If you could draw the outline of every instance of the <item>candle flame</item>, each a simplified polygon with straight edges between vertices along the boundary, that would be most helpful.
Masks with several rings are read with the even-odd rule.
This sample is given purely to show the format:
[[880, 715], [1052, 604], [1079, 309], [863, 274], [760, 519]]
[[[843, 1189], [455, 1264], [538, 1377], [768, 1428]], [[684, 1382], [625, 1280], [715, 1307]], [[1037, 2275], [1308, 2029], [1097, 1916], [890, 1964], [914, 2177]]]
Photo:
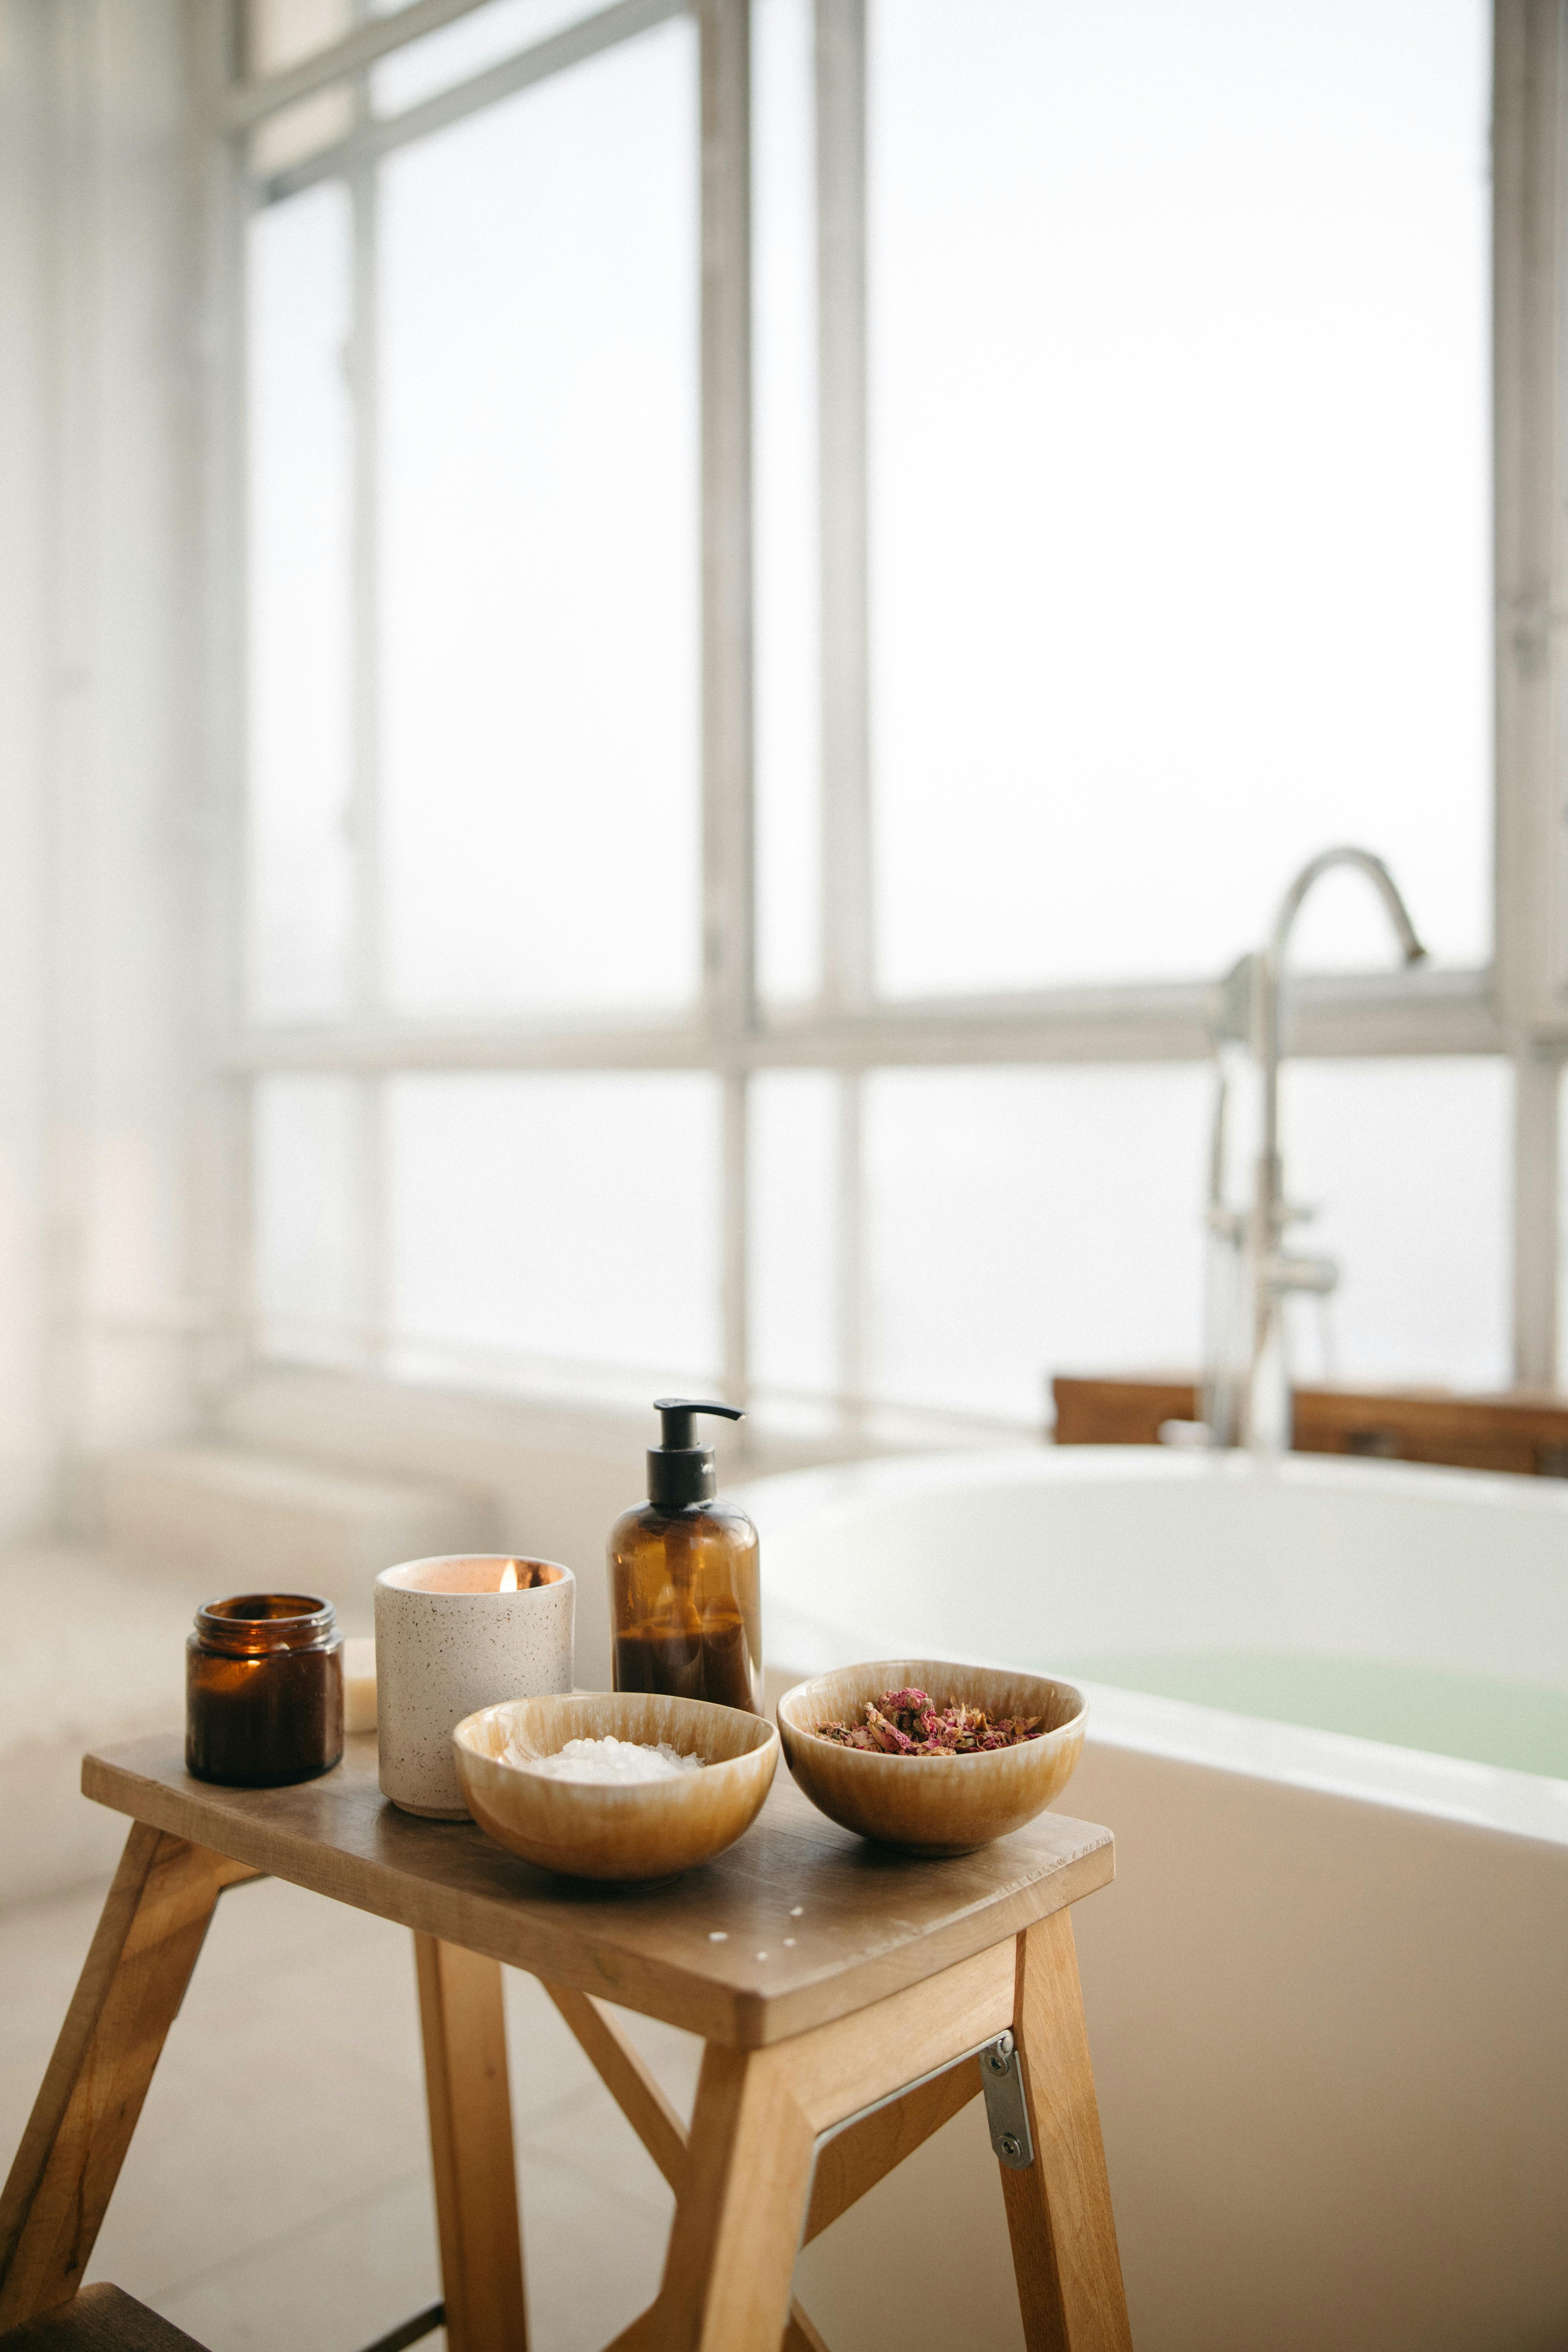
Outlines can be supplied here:
[[515, 1560], [509, 1560], [501, 1572], [497, 1590], [501, 1592], [509, 1592], [517, 1591], [519, 1587], [518, 1564]]

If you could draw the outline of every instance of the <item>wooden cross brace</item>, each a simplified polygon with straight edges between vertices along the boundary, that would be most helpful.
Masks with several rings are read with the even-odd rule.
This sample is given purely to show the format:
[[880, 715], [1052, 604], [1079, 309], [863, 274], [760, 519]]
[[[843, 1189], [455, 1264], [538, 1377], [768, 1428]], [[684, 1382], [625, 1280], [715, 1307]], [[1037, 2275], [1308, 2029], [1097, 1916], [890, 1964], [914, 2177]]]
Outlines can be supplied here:
[[1025, 2170], [1000, 2168], [1028, 2352], [1131, 2352], [1068, 1914], [1064, 1909], [989, 1951], [835, 2023], [760, 2052], [706, 2047], [689, 2136], [605, 2006], [584, 1992], [545, 1988], [673, 2189], [679, 2203], [658, 2298], [606, 2352], [709, 2352], [777, 2346], [784, 2311], [783, 2352], [827, 2352], [823, 2339], [788, 2287], [796, 2253], [959, 2112], [983, 2086], [973, 2051], [1008, 2027], [1018, 2042], [1036, 2161]]

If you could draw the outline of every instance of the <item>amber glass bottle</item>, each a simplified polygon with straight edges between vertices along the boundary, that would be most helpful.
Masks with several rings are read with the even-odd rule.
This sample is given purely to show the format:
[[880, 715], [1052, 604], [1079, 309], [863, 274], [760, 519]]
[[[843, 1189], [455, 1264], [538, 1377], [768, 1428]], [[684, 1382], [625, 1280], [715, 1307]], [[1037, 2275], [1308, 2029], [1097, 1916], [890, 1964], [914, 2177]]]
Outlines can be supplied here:
[[667, 1399], [655, 1403], [663, 1423], [663, 1443], [647, 1453], [648, 1502], [618, 1519], [608, 1538], [616, 1689], [705, 1699], [759, 1715], [762, 1711], [760, 1566], [757, 1530], [742, 1510], [717, 1498], [713, 1449], [693, 1444], [692, 1415], [701, 1413], [740, 1420], [742, 1413], [726, 1405]]

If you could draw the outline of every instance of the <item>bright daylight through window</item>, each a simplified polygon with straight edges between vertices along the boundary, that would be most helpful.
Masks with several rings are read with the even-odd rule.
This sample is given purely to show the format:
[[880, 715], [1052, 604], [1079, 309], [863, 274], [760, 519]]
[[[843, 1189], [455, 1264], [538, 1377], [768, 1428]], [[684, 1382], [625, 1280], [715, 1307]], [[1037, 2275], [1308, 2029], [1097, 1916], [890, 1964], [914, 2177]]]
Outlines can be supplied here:
[[[1493, 943], [1490, 19], [1480, 0], [752, 0], [749, 59], [715, 9], [490, 0], [416, 37], [342, 69], [343, 105], [254, 131], [245, 186], [247, 828], [247, 1069], [254, 1078], [254, 1287], [262, 1353], [563, 1394], [644, 1397], [650, 1381], [723, 1381], [796, 1426], [885, 1407], [1037, 1425], [1053, 1372], [1199, 1363], [1214, 982], [1263, 935], [1290, 875], [1330, 842], [1363, 841], [1388, 859], [1436, 961], [1421, 982], [1318, 981], [1283, 1097], [1293, 1161], [1343, 1280], [1293, 1327], [1303, 1374], [1497, 1383], [1509, 1378], [1517, 1092], [1489, 995]], [[1292, 959], [1314, 972], [1387, 973], [1389, 941], [1370, 891], [1347, 875], [1311, 901]], [[272, 70], [349, 32], [325, 0]]]

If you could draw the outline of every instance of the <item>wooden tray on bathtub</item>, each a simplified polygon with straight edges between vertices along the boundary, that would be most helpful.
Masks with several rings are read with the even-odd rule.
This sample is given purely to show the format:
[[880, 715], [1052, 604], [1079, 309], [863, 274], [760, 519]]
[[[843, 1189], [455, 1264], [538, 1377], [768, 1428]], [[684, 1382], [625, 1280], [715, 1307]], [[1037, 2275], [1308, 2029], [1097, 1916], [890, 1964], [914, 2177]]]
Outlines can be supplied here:
[[[1568, 1396], [1540, 1389], [1468, 1397], [1437, 1390], [1307, 1388], [1295, 1391], [1292, 1448], [1310, 1453], [1369, 1456], [1532, 1475], [1568, 1477]], [[1096, 1377], [1058, 1376], [1051, 1383], [1057, 1415], [1054, 1441], [1059, 1444], [1151, 1444], [1166, 1420], [1191, 1420], [1198, 1413], [1196, 1383], [1190, 1376], [1152, 1374]]]

